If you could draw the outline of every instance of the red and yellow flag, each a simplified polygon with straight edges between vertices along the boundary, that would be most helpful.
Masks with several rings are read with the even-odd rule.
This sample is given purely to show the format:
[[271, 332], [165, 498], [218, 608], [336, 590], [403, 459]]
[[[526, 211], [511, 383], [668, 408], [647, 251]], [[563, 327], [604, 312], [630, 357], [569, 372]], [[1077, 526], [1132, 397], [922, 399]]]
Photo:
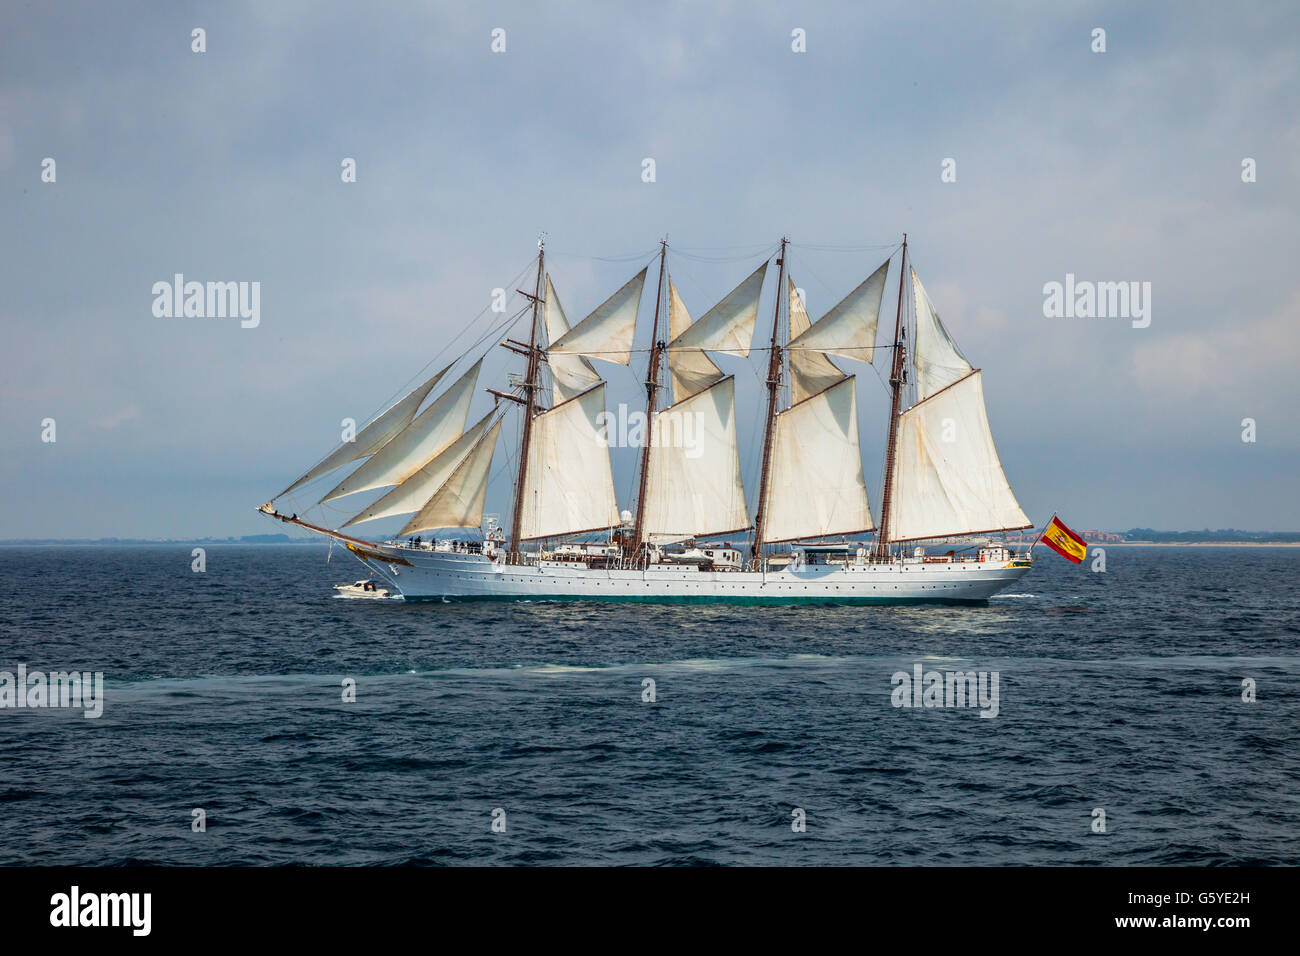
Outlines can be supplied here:
[[1062, 523], [1055, 515], [1044, 531], [1041, 537], [1043, 542], [1065, 558], [1075, 563], [1080, 563], [1086, 558], [1086, 543], [1081, 537]]

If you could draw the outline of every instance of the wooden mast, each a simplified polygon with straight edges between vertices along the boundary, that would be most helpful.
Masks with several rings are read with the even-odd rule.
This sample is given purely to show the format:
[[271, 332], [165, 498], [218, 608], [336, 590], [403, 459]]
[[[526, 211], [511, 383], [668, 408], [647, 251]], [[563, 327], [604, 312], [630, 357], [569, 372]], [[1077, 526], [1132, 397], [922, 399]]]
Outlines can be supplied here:
[[887, 561], [889, 556], [889, 518], [895, 473], [898, 428], [903, 380], [903, 367], [905, 348], [901, 340], [901, 324], [904, 284], [906, 280], [907, 265], [906, 261], [907, 237], [904, 233], [900, 266], [899, 288], [892, 367], [890, 378], [892, 396], [886, 458], [886, 466], [881, 508], [881, 517], [874, 557], [877, 561]]
[[659, 385], [659, 378], [662, 355], [667, 343], [660, 340], [659, 329], [660, 307], [666, 269], [666, 237], [661, 243], [661, 250], [655, 308], [652, 329], [652, 341], [649, 357], [649, 374], [646, 383], [647, 393], [644, 444], [641, 455], [639, 483], [634, 527], [631, 543], [631, 554], [624, 553], [624, 563], [631, 557], [631, 567], [639, 566], [643, 560], [642, 550], [646, 494], [656, 396]]
[[524, 419], [520, 446], [518, 471], [515, 488], [510, 547], [507, 562], [513, 564], [524, 564], [521, 529], [527, 479], [527, 465], [533, 421], [536, 408], [536, 396], [539, 388], [540, 352], [537, 346], [538, 326], [544, 271], [544, 234], [538, 241], [539, 248], [536, 287], [534, 296], [528, 353], [528, 362], [526, 378], [523, 387], [526, 393], [524, 404]]
[[770, 474], [772, 442], [781, 376], [782, 350], [778, 344], [779, 338], [781, 298], [784, 292], [788, 238], [783, 236], [778, 263], [779, 269], [767, 379], [768, 393], [767, 413], [764, 437], [762, 468], [755, 522], [751, 561], [755, 570], [762, 570], [764, 538], [765, 508]]

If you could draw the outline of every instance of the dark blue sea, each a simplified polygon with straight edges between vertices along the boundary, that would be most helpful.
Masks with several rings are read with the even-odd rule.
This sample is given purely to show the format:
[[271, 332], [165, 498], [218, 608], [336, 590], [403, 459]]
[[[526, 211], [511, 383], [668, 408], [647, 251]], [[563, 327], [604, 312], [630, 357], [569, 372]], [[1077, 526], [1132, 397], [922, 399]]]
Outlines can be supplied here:
[[[208, 548], [205, 573], [192, 572], [190, 547], [0, 549], [0, 671], [102, 670], [106, 685], [102, 718], [67, 709], [0, 709], [0, 864], [1098, 864], [1103, 865], [1300, 864], [1300, 549], [1109, 547], [1103, 574], [1039, 549], [1035, 570], [1009, 592], [980, 607], [753, 607], [535, 603], [411, 604], [334, 598], [332, 585], [364, 576], [358, 563], [314, 546]], [[970, 707], [895, 708], [893, 674], [923, 670], [999, 673], [999, 710], [993, 719]], [[344, 679], [355, 679], [356, 702], [342, 701]], [[643, 702], [643, 679], [654, 679], [655, 702]], [[204, 810], [207, 830], [195, 833], [193, 809]], [[494, 810], [504, 811], [505, 832], [493, 832]], [[1244, 679], [1253, 680], [1255, 702], [1243, 701]]]

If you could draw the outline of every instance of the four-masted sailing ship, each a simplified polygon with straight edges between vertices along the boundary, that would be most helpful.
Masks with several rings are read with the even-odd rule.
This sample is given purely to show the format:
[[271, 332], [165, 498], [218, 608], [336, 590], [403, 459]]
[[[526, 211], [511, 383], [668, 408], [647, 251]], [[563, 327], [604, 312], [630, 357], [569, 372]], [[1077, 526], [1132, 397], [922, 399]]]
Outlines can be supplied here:
[[[546, 268], [545, 238], [539, 241], [534, 288], [517, 320], [529, 317], [527, 340], [511, 338], [509, 325], [486, 350], [500, 346], [523, 358], [524, 372], [510, 375], [507, 389], [488, 388], [495, 406], [466, 427], [484, 356], [471, 351], [411, 390], [258, 510], [337, 541], [408, 599], [588, 599], [624, 601], [805, 603], [980, 602], [1024, 576], [1032, 556], [987, 536], [1032, 527], [1008, 484], [987, 421], [981, 374], [957, 350], [908, 260], [906, 235], [899, 250], [897, 307], [892, 341], [877, 347], [877, 324], [893, 255], [817, 321], [812, 321], [787, 268], [789, 240], [713, 307], [693, 321], [668, 269], [668, 244], [660, 243], [645, 392], [646, 437], [640, 442], [636, 498], [620, 512], [613, 479], [604, 381], [592, 360], [629, 366], [650, 262], [578, 324], [570, 325]], [[708, 354], [750, 355], [766, 276], [776, 266], [771, 339], [766, 354], [762, 457], [755, 508], [748, 506], [739, 455], [735, 383]], [[877, 349], [888, 352], [891, 399], [879, 525], [872, 518], [860, 451], [856, 381], [835, 359], [872, 364]], [[388, 490], [335, 528], [278, 512], [275, 504], [321, 476], [359, 461], [317, 504], [383, 488]], [[512, 411], [521, 415], [509, 530], [483, 517], [504, 417]], [[412, 516], [392, 539], [368, 540], [349, 530], [356, 525], [401, 515]], [[453, 380], [448, 375], [459, 362], [469, 366]]]

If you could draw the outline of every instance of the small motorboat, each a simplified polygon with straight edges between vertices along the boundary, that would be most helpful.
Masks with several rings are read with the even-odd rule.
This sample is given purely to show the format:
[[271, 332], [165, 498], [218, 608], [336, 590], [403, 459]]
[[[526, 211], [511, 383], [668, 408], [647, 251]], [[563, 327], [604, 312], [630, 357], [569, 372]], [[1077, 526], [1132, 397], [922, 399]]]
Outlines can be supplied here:
[[385, 598], [389, 597], [389, 591], [372, 580], [360, 580], [350, 584], [340, 584], [334, 586], [339, 596], [354, 598]]

